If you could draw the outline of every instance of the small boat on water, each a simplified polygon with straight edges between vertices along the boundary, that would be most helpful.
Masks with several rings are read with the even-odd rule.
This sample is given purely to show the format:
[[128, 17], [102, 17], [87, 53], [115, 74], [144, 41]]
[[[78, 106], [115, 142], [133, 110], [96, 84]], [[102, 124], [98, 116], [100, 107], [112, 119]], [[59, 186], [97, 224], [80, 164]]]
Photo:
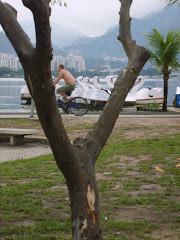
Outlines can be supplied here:
[[[108, 100], [110, 96], [111, 92], [110, 90], [100, 86], [100, 82], [98, 77], [96, 76], [92, 81], [97, 83], [97, 79], [98, 79], [99, 85], [92, 85], [90, 80], [86, 77], [84, 78], [81, 76], [80, 75], [77, 79], [77, 86], [73, 92], [72, 90], [71, 97], [82, 97], [88, 100], [92, 103], [96, 102], [96, 104], [100, 105], [102, 109]], [[24, 86], [22, 86], [21, 89], [20, 93], [22, 102], [21, 107], [23, 108], [27, 108], [27, 106], [30, 106], [31, 102], [31, 96], [28, 89], [26, 85]], [[128, 96], [126, 97], [124, 105], [127, 106], [133, 106], [136, 104], [136, 100], [131, 96], [128, 93]], [[62, 97], [60, 95], [56, 93], [56, 96], [57, 100]], [[56, 88], [60, 87], [58, 86], [60, 85], [56, 85]], [[113, 83], [113, 85], [112, 88], [114, 85]]]
[[[135, 98], [129, 93], [128, 93], [124, 102], [124, 106], [132, 106], [136, 105], [137, 102]], [[114, 85], [116, 81], [118, 76], [114, 75], [110, 76], [107, 76], [105, 79], [106, 82], [110, 89], [113, 89], [114, 87]]]
[[136, 99], [136, 104], [139, 105], [143, 105], [150, 104], [154, 103], [163, 104], [164, 96], [164, 89], [159, 87], [153, 88], [152, 89], [148, 88], [141, 88], [145, 82], [145, 78], [144, 76], [140, 76], [137, 81], [138, 84], [131, 90], [129, 94]]
[[[92, 82], [89, 78], [81, 76], [80, 75], [77, 79], [77, 86], [70, 96], [75, 97], [82, 97], [92, 102], [94, 102], [94, 101], [102, 106], [106, 105], [105, 104], [108, 100], [111, 93], [111, 90], [110, 90], [101, 85], [101, 83], [99, 77], [97, 76], [92, 79]], [[153, 88], [151, 89], [147, 87], [145, 88], [141, 88], [145, 82], [145, 80], [146, 80], [144, 76], [140, 76], [137, 80], [137, 84], [128, 94], [125, 100], [124, 106], [145, 105], [154, 103], [163, 104], [164, 96], [164, 89], [159, 87]], [[21, 104], [22, 107], [31, 104], [31, 96], [27, 87], [28, 86], [22, 86], [20, 94], [21, 94], [21, 99], [25, 103]], [[116, 80], [116, 76], [106, 76], [105, 80], [110, 89], [112, 89]], [[177, 87], [176, 94], [176, 101], [179, 108], [180, 106], [180, 99], [178, 102], [177, 98], [180, 98], [180, 87]], [[57, 99], [60, 98], [60, 95], [56, 94]], [[56, 88], [60, 87], [56, 84]], [[90, 84], [92, 83], [93, 81], [94, 85]]]

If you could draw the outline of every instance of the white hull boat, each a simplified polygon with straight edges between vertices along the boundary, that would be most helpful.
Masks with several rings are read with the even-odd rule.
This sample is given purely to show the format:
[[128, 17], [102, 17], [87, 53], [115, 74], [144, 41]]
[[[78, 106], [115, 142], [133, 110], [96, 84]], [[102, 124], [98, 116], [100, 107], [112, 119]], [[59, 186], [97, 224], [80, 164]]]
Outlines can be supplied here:
[[[130, 94], [128, 93], [124, 103], [124, 106], [132, 106], [136, 105], [136, 101], [137, 102], [135, 98]], [[106, 82], [110, 88], [111, 89], [115, 88], [114, 87], [114, 83], [116, 82], [117, 76], [115, 75], [111, 75], [113, 76], [107, 76], [105, 79]]]
[[22, 100], [25, 99], [31, 99], [31, 96], [29, 91], [27, 85], [23, 85], [25, 86], [22, 86], [20, 92], [20, 96]]
[[143, 105], [155, 103], [159, 104], [163, 104], [164, 96], [164, 89], [158, 87], [150, 89], [151, 88], [141, 88], [143, 85], [145, 81], [145, 78], [142, 76], [141, 75], [138, 79], [138, 84], [131, 90], [129, 94], [136, 99], [136, 104], [139, 105]]
[[[110, 90], [103, 87], [100, 83], [100, 80], [97, 76], [92, 79], [94, 80], [92, 80], [96, 88], [96, 92], [95, 90], [93, 94], [94, 99], [91, 100], [102, 101], [108, 101], [109, 98], [111, 94], [111, 92]], [[136, 100], [131, 96], [128, 94], [125, 100], [124, 105], [127, 106], [132, 106], [136, 104]], [[114, 87], [114, 83], [116, 79], [115, 76], [107, 76], [105, 80], [108, 85], [111, 89]]]

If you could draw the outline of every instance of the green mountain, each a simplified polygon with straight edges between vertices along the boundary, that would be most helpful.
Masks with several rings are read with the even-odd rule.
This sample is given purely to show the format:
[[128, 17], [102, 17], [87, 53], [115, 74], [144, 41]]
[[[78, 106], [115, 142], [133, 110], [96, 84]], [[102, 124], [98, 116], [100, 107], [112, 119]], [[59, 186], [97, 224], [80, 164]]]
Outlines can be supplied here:
[[[103, 58], [106, 56], [116, 57], [123, 58], [125, 57], [125, 53], [120, 42], [117, 39], [118, 34], [119, 30], [119, 25], [116, 25], [108, 30], [104, 35], [98, 37], [92, 38], [85, 37], [79, 39], [74, 42], [70, 46], [63, 48], [67, 53], [71, 53], [76, 55], [80, 55], [86, 58]], [[162, 11], [155, 14], [152, 14], [142, 19], [136, 19], [132, 18], [131, 25], [133, 39], [139, 44], [144, 46], [148, 45], [146, 41], [145, 36], [151, 32], [153, 28], [157, 28], [157, 30], [163, 34], [165, 34], [171, 29], [175, 30], [180, 29], [179, 19], [180, 15], [180, 8], [176, 7], [170, 7], [168, 8], [164, 8]]]

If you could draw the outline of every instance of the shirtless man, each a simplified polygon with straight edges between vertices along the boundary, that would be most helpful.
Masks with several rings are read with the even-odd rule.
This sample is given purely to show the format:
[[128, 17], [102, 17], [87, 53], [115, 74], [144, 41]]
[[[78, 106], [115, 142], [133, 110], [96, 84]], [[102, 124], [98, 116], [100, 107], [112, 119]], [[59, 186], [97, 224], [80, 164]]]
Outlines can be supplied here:
[[75, 89], [75, 85], [76, 81], [70, 72], [64, 69], [64, 67], [62, 64], [58, 66], [58, 70], [59, 74], [58, 76], [54, 81], [55, 86], [60, 80], [60, 79], [64, 79], [64, 80], [66, 84], [65, 86], [60, 87], [57, 89], [57, 93], [64, 97], [65, 102], [67, 102], [71, 99], [70, 96], [67, 96], [66, 93], [71, 92]]

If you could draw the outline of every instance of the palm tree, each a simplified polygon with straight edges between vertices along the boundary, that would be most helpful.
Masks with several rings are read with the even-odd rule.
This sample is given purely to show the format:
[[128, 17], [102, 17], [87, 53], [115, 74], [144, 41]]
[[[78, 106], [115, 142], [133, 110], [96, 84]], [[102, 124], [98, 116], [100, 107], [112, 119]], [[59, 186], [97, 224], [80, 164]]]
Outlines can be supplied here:
[[166, 38], [162, 35], [155, 29], [153, 29], [153, 30], [150, 34], [146, 36], [150, 45], [152, 50], [149, 50], [149, 51], [151, 55], [150, 59], [154, 64], [157, 69], [161, 70], [162, 74], [163, 74], [164, 84], [164, 94], [163, 111], [167, 111], [167, 106], [168, 86], [168, 82], [169, 76], [171, 73], [172, 69], [176, 69], [180, 68], [180, 65], [177, 58], [179, 53], [180, 45], [180, 31], [176, 31], [170, 30], [167, 35]]
[[166, 4], [167, 3], [169, 4], [167, 5], [172, 5], [176, 3], [179, 4], [180, 4], [180, 0], [162, 0], [162, 2]]

